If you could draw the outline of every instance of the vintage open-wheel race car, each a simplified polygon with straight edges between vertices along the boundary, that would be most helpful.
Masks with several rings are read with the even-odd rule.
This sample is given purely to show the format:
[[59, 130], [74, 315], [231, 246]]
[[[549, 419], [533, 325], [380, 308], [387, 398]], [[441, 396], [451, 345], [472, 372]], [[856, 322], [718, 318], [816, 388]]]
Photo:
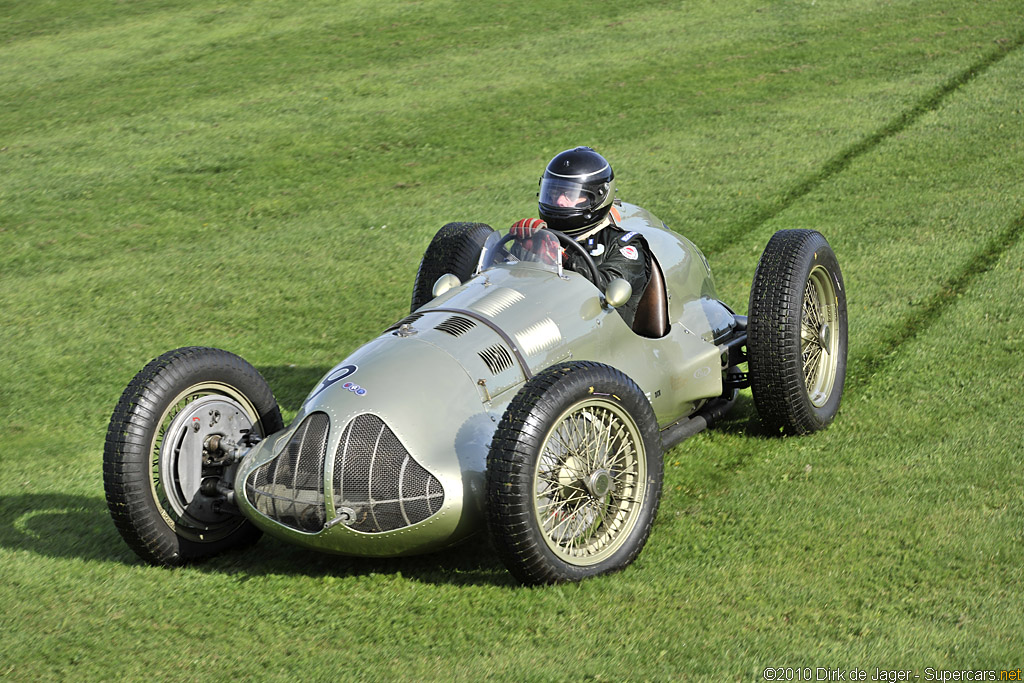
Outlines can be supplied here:
[[[414, 286], [411, 313], [343, 360], [315, 386], [287, 428], [268, 384], [248, 362], [224, 350], [189, 346], [165, 353], [146, 365], [129, 384], [113, 412], [104, 449], [104, 482], [109, 509], [122, 536], [139, 557], [159, 565], [177, 565], [255, 541], [262, 532], [308, 548], [356, 556], [393, 556], [433, 551], [486, 530], [507, 568], [523, 583], [567, 582], [624, 568], [636, 558], [648, 538], [661, 496], [664, 452], [726, 414], [739, 390], [750, 385], [759, 417], [770, 429], [799, 434], [824, 429], [839, 409], [846, 368], [847, 322], [845, 290], [837, 259], [823, 235], [811, 230], [781, 230], [772, 237], [757, 265], [746, 316], [737, 315], [718, 299], [708, 263], [696, 246], [640, 207], [621, 204], [621, 229], [642, 234], [651, 254], [650, 277], [631, 327], [615, 310], [632, 296], [629, 283], [615, 279], [601, 292], [587, 277], [554, 264], [516, 257], [512, 238], [479, 223], [451, 223], [441, 228], [425, 251]], [[566, 250], [588, 253], [567, 235], [552, 233]]]

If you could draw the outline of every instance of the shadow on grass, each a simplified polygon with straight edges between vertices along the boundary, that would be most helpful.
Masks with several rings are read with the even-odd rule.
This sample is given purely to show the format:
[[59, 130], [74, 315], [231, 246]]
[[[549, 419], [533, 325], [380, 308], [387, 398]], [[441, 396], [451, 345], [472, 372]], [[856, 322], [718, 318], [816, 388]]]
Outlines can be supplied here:
[[781, 437], [778, 432], [770, 430], [760, 421], [751, 396], [747, 393], [740, 393], [736, 400], [736, 404], [726, 416], [714, 424], [710, 429], [716, 432], [759, 439], [775, 439]]
[[[484, 536], [480, 535], [456, 547], [428, 555], [400, 558], [359, 558], [324, 554], [299, 548], [265, 536], [253, 547], [229, 551], [220, 556], [192, 564], [190, 569], [208, 573], [228, 573], [242, 580], [263, 575], [297, 575], [315, 577], [335, 577], [398, 574], [423, 583], [451, 585], [513, 585], [514, 581], [504, 568]], [[122, 540], [112, 522], [103, 499], [67, 494], [20, 494], [0, 498], [0, 547], [10, 550], [30, 552], [45, 557], [121, 563], [128, 565], [144, 565]]]
[[333, 577], [338, 578], [383, 575], [398, 575], [421, 583], [439, 585], [492, 586], [517, 585], [502, 564], [484, 534], [480, 534], [454, 547], [430, 554], [393, 558], [352, 557], [320, 553], [302, 548], [265, 536], [252, 548], [228, 553], [193, 566], [196, 570], [245, 576], [241, 580], [269, 575], [300, 575], [310, 577]]
[[7, 549], [27, 551], [49, 557], [109, 561], [113, 559], [126, 559], [130, 552], [121, 540], [111, 520], [104, 499], [64, 494], [20, 494], [0, 498], [0, 546]]

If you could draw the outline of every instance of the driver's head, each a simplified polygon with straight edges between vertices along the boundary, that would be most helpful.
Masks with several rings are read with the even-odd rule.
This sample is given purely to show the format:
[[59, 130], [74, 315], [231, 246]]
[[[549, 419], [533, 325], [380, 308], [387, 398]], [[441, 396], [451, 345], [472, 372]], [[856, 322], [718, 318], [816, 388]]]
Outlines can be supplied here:
[[579, 147], [559, 153], [549, 162], [540, 181], [539, 204], [539, 215], [552, 228], [571, 235], [580, 233], [592, 227], [605, 218], [610, 210], [614, 196], [614, 175], [610, 165], [600, 154], [588, 147]]

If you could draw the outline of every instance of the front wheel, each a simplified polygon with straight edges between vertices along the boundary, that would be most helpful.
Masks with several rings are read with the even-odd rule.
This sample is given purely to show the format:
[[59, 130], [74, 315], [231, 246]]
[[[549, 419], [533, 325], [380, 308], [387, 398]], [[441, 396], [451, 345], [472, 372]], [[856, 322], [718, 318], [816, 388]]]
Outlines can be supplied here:
[[825, 238], [814, 230], [781, 230], [771, 238], [757, 266], [749, 301], [747, 350], [752, 392], [758, 414], [770, 428], [796, 434], [805, 434], [825, 428], [834, 418], [839, 408], [845, 379], [847, 351], [847, 317], [846, 292], [836, 256]]
[[106, 437], [103, 466], [105, 491], [109, 510], [122, 537], [141, 558], [156, 565], [178, 565], [234, 547], [250, 544], [259, 538], [260, 532], [231, 506], [225, 494], [236, 466], [214, 444], [240, 442], [249, 431], [264, 436], [283, 428], [282, 417], [271, 390], [258, 371], [240, 357], [215, 348], [189, 347], [170, 351], [151, 361], [127, 386], [113, 413]]
[[638, 556], [650, 533], [660, 499], [663, 465], [656, 420], [651, 406], [637, 385], [618, 370], [593, 362], [568, 362], [548, 368], [531, 379], [511, 402], [498, 426], [487, 460], [487, 522], [496, 549], [510, 571], [523, 583], [537, 584], [573, 581], [622, 569]]
[[434, 298], [432, 291], [435, 283], [441, 276], [449, 273], [454, 275], [464, 282], [472, 276], [476, 268], [482, 247], [493, 230], [490, 226], [480, 223], [455, 222], [446, 224], [437, 232], [425, 251], [416, 276], [411, 302], [411, 313]]

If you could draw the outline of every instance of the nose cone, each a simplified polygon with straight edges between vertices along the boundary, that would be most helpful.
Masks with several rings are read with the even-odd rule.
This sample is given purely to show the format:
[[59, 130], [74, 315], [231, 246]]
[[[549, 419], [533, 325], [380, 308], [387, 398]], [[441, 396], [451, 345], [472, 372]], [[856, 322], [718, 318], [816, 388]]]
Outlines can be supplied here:
[[482, 405], [475, 383], [457, 361], [437, 346], [411, 338], [386, 336], [368, 344], [327, 374], [305, 402], [292, 425], [262, 442], [242, 461], [236, 480], [240, 508], [259, 526], [272, 535], [319, 550], [355, 555], [382, 556], [424, 552], [448, 545], [482, 527], [484, 476], [487, 450], [495, 424]]

